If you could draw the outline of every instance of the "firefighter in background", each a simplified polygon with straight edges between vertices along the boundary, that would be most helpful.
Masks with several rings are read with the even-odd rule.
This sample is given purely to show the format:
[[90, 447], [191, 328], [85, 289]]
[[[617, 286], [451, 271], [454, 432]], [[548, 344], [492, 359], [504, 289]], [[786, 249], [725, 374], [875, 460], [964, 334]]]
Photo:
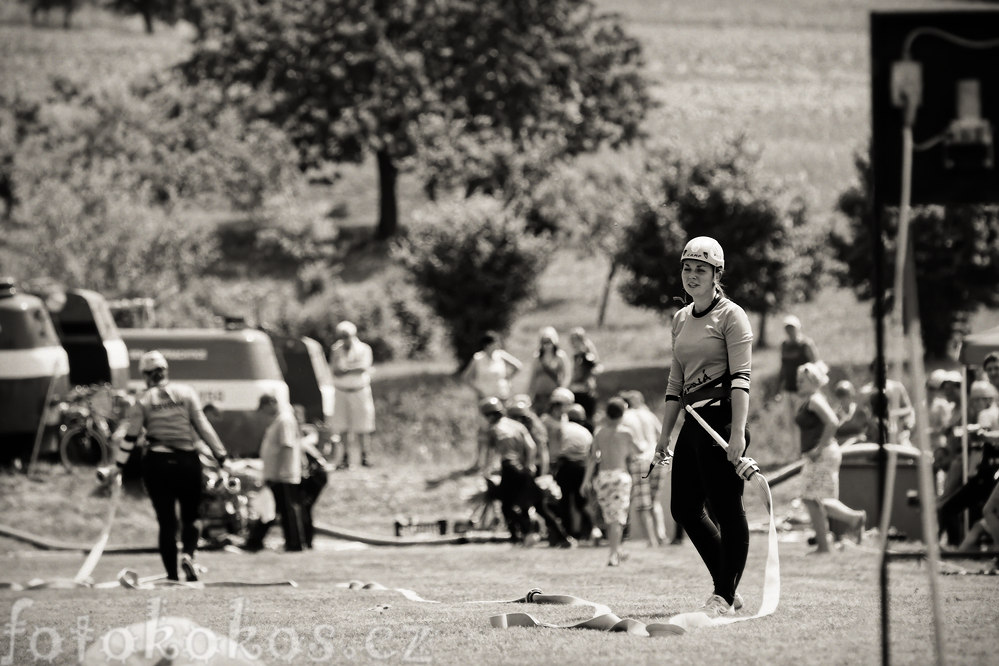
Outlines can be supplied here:
[[198, 581], [198, 569], [194, 560], [200, 531], [197, 523], [202, 496], [202, 465], [195, 445], [199, 439], [205, 442], [221, 466], [225, 468], [227, 453], [215, 431], [203, 413], [197, 392], [190, 386], [169, 381], [167, 361], [160, 351], [145, 352], [138, 365], [147, 387], [127, 413], [127, 429], [115, 456], [118, 474], [128, 460], [140, 435], [144, 432], [147, 445], [141, 464], [143, 482], [153, 505], [159, 527], [158, 547], [169, 580], [179, 580], [177, 559], [178, 503], [180, 510], [179, 520], [182, 548], [181, 566], [188, 581]]

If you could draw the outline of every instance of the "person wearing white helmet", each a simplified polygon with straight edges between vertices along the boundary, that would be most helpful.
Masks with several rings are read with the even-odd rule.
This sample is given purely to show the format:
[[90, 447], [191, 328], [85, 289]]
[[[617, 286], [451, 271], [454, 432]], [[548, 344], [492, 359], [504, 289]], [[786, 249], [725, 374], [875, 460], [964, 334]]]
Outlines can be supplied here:
[[[681, 279], [685, 293], [693, 300], [675, 313], [672, 323], [672, 361], [666, 389], [666, 404], [662, 432], [656, 447], [656, 461], [673, 464], [671, 511], [696, 548], [713, 580], [713, 591], [701, 610], [710, 617], [730, 615], [742, 604], [736, 592], [746, 563], [749, 543], [749, 531], [743, 500], [744, 480], [734, 470], [746, 449], [753, 334], [746, 311], [726, 297], [720, 284], [725, 265], [724, 251], [715, 239], [703, 236], [689, 240], [681, 255]], [[728, 450], [719, 447], [695, 419], [686, 419], [677, 437], [674, 452], [669, 450], [670, 437], [682, 409], [688, 404], [717, 432], [728, 438]], [[705, 510], [710, 502], [713, 518]]]
[[545, 494], [535, 480], [538, 471], [539, 459], [537, 445], [524, 425], [507, 416], [505, 408], [498, 397], [487, 397], [479, 403], [479, 412], [487, 422], [486, 445], [478, 467], [486, 473], [490, 471], [491, 459], [498, 457], [501, 477], [499, 492], [504, 517], [511, 534], [511, 540], [516, 543], [529, 543], [534, 531], [529, 511], [532, 507], [543, 519], [547, 526], [549, 543], [559, 547], [572, 547], [576, 542], [567, 535], [560, 521], [546, 500]]
[[369, 466], [369, 440], [375, 429], [375, 410], [371, 384], [371, 371], [373, 364], [372, 347], [358, 338], [356, 325], [346, 320], [338, 323], [335, 330], [336, 341], [330, 349], [330, 362], [336, 395], [333, 416], [333, 430], [339, 434], [342, 445], [341, 468], [348, 468], [352, 458], [360, 458], [361, 466]]
[[159, 526], [158, 548], [169, 580], [178, 580], [177, 543], [178, 523], [177, 504], [180, 508], [179, 528], [182, 547], [181, 566], [188, 581], [198, 580], [198, 568], [194, 561], [200, 531], [197, 524], [202, 496], [202, 466], [196, 446], [199, 439], [205, 442], [221, 466], [225, 466], [227, 453], [218, 436], [203, 412], [198, 393], [190, 386], [168, 381], [168, 362], [160, 351], [147, 351], [140, 359], [139, 368], [145, 379], [146, 389], [129, 409], [125, 434], [116, 451], [115, 459], [119, 473], [128, 460], [139, 437], [144, 431], [147, 447], [142, 458], [142, 479], [154, 508]]

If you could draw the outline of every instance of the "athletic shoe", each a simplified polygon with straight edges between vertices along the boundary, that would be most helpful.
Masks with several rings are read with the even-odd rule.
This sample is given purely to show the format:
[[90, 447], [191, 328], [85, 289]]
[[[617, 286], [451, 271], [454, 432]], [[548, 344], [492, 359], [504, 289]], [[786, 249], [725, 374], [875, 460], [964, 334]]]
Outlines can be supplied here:
[[618, 551], [609, 558], [608, 562], [608, 566], [616, 567], [629, 558], [629, 554], [622, 551]]
[[710, 618], [716, 618], [722, 616], [733, 614], [733, 609], [731, 605], [726, 602], [723, 597], [713, 594], [708, 599], [702, 607], [701, 611]]
[[734, 596], [732, 607], [734, 611], [740, 610], [744, 605], [744, 600], [742, 596], [737, 591]]
[[198, 581], [198, 576], [197, 567], [193, 560], [192, 556], [185, 553], [182, 556], [181, 563], [181, 567], [183, 570], [186, 578], [188, 582]]

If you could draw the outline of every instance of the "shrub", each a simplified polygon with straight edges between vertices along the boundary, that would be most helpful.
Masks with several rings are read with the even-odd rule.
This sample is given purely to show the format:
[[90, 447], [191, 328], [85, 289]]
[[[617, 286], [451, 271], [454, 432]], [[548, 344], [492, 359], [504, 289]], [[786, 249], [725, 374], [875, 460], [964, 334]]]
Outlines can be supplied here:
[[620, 290], [629, 303], [666, 312], [676, 307], [672, 297], [685, 297], [680, 278], [679, 258], [687, 239], [705, 234], [716, 238], [726, 250], [725, 287], [735, 301], [763, 316], [797, 300], [807, 300], [817, 291], [824, 268], [825, 251], [821, 239], [809, 224], [806, 198], [782, 181], [765, 175], [759, 165], [760, 154], [742, 136], [726, 141], [712, 156], [691, 159], [673, 151], [651, 152], [646, 167], [649, 177], [659, 184], [651, 193], [636, 197], [636, 217], [626, 234], [618, 258], [631, 275]]
[[396, 244], [393, 254], [407, 270], [425, 302], [445, 323], [453, 352], [463, 366], [478, 349], [481, 336], [487, 330], [508, 331], [519, 306], [535, 294], [537, 277], [545, 268], [549, 255], [549, 245], [543, 240], [525, 233], [523, 220], [515, 217], [497, 200], [482, 196], [436, 204], [416, 212], [407, 235]]
[[[371, 345], [375, 361], [380, 363], [399, 359], [420, 359], [432, 356], [440, 346], [441, 324], [418, 298], [414, 288], [396, 278], [391, 278], [381, 285], [366, 285], [352, 289], [338, 288], [324, 289], [306, 298], [302, 305], [286, 315], [279, 326], [288, 333], [311, 337], [321, 342], [327, 351], [335, 340], [334, 329], [340, 321], [349, 320], [357, 325], [361, 339]], [[309, 269], [310, 276], [316, 271], [314, 266]]]

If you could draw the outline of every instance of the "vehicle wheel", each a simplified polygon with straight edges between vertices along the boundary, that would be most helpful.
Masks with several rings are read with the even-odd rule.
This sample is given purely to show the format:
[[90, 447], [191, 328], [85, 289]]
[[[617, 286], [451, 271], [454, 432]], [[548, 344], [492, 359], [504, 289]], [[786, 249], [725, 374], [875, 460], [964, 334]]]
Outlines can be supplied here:
[[59, 450], [62, 463], [68, 470], [72, 471], [74, 467], [94, 467], [106, 465], [110, 463], [110, 453], [107, 439], [98, 431], [81, 426], [77, 426], [67, 431], [63, 436], [60, 442]]

